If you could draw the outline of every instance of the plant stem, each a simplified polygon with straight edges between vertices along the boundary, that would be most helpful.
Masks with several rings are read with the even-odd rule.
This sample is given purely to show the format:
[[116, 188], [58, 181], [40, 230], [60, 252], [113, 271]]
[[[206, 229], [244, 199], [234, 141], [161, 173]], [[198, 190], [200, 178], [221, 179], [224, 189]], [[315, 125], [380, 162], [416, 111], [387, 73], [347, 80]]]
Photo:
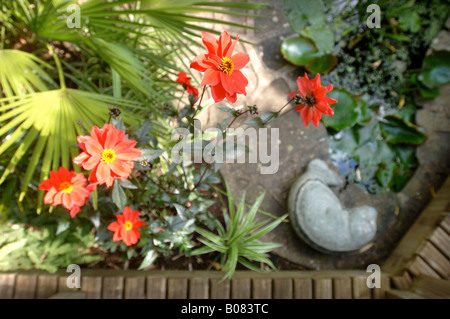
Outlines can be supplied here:
[[231, 122], [226, 128], [227, 129], [231, 127], [231, 126], [237, 118], [246, 113], [250, 111], [251, 110], [247, 110], [243, 112], [238, 114], [234, 118]]
[[206, 84], [203, 88], [201, 96], [199, 100], [199, 102], [197, 108], [194, 113], [192, 117], [193, 121], [194, 119], [197, 114], [197, 112], [201, 110], [201, 104], [204, 94], [206, 90]]
[[209, 169], [205, 167], [205, 168], [199, 180], [198, 181], [191, 190], [192, 191], [194, 190], [199, 186], [203, 179], [207, 170]]
[[1, 36], [0, 34], [1, 38], [0, 49], [3, 50], [4, 48], [5, 36], [6, 30], [5, 26], [2, 26], [1, 31]]
[[179, 106], [182, 99], [186, 90], [185, 87], [184, 89], [181, 96], [180, 97], [178, 101], [177, 108], [178, 111], [179, 107]]
[[61, 63], [57, 55], [49, 43], [47, 43], [47, 47], [48, 49], [51, 53], [55, 61], [55, 62], [58, 72], [60, 83], [61, 90], [62, 89], [66, 89], [66, 87], [63, 69], [62, 68]]
[[55, 62], [58, 72], [60, 83], [61, 90], [62, 89], [66, 89], [66, 87], [63, 69], [62, 68], [61, 63], [57, 55], [49, 43], [47, 43], [47, 47], [48, 49], [51, 53], [55, 61]]
[[281, 113], [282, 110], [294, 100], [294, 97], [290, 99], [278, 112], [279, 113]]
[[183, 163], [180, 163], [180, 164], [183, 174], [185, 180], [186, 188], [189, 189], [188, 181], [186, 173], [184, 168]]

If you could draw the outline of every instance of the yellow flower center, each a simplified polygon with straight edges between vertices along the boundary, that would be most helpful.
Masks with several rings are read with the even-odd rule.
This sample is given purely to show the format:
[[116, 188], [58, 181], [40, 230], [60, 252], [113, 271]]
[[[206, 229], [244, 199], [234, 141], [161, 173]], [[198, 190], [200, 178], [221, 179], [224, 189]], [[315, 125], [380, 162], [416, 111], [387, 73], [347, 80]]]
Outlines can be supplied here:
[[222, 59], [222, 63], [219, 66], [220, 71], [228, 75], [230, 75], [233, 73], [234, 69], [234, 64], [231, 59], [227, 57], [223, 57]]
[[110, 149], [104, 149], [102, 153], [102, 160], [107, 164], [115, 161], [116, 155], [114, 151]]
[[128, 231], [132, 229], [132, 223], [130, 221], [126, 221], [124, 224], [124, 226], [125, 230], [126, 230]]
[[62, 191], [64, 193], [71, 193], [71, 192], [73, 188], [72, 184], [69, 182], [62, 182], [59, 187], [60, 191]]

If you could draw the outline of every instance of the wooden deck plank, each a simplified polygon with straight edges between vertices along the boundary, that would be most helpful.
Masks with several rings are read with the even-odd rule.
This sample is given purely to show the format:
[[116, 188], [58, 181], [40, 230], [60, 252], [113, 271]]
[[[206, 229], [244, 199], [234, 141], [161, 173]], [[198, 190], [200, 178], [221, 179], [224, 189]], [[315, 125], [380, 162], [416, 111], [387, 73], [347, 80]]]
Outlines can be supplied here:
[[426, 276], [420, 276], [414, 279], [413, 284], [410, 290], [414, 292], [427, 298], [436, 299], [450, 299], [450, 281], [441, 279], [438, 279]]
[[13, 297], [14, 291], [14, 287], [16, 276], [15, 274], [0, 274], [0, 299], [12, 299]]
[[443, 278], [448, 280], [450, 276], [450, 262], [434, 245], [427, 241], [421, 250], [417, 253]]
[[294, 294], [293, 291], [293, 283], [292, 279], [274, 279], [273, 282], [273, 299], [292, 299]]
[[443, 224], [443, 219], [448, 220], [449, 216], [446, 210], [449, 204], [450, 182], [450, 176], [446, 180], [439, 190], [436, 195], [421, 213], [417, 219], [383, 265], [380, 265], [384, 272], [396, 275], [401, 273], [410, 262], [414, 255], [424, 242], [429, 238], [436, 228], [436, 225]]
[[[59, 293], [68, 292], [77, 292], [81, 289], [75, 287], [73, 288], [69, 288], [67, 285], [67, 280], [69, 275], [70, 277], [70, 274], [66, 274], [68, 275], [60, 276], [58, 278], [58, 291]], [[81, 286], [81, 281], [80, 284]]]
[[375, 299], [385, 299], [386, 297], [386, 292], [390, 290], [391, 288], [390, 282], [390, 278], [386, 276], [382, 276], [381, 279], [381, 283], [380, 288], [373, 288], [372, 291], [372, 298]]
[[433, 234], [429, 239], [439, 250], [442, 254], [446, 256], [447, 259], [450, 259], [450, 234], [447, 233], [443, 228], [439, 227], [437, 227]]
[[191, 278], [189, 284], [189, 298], [192, 299], [208, 299], [209, 297], [209, 280], [206, 278]]
[[188, 279], [186, 278], [168, 278], [167, 290], [167, 298], [170, 299], [187, 299], [188, 287]]
[[83, 276], [82, 278], [81, 287], [81, 291], [85, 292], [86, 294], [86, 299], [101, 299], [102, 297], [102, 277], [100, 276]]
[[37, 275], [17, 275], [15, 284], [14, 295], [14, 299], [34, 299], [35, 297], [37, 282]]
[[415, 276], [425, 275], [436, 278], [441, 278], [438, 273], [425, 262], [422, 257], [418, 256], [416, 256], [416, 257], [409, 267], [409, 271]]
[[442, 227], [449, 235], [450, 233], [450, 214], [448, 214], [444, 219], [441, 224], [440, 227]]
[[125, 284], [124, 299], [145, 299], [145, 277], [129, 277], [125, 279]]
[[352, 299], [352, 282], [351, 278], [334, 278], [333, 281], [333, 298], [336, 299]]
[[147, 284], [146, 295], [147, 299], [165, 299], [167, 295], [167, 279], [163, 277], [147, 277], [146, 280]]
[[365, 277], [356, 277], [352, 279], [352, 288], [353, 298], [356, 299], [370, 299], [371, 297], [371, 290], [367, 285], [367, 278]]
[[386, 294], [386, 298], [389, 299], [425, 299], [424, 297], [410, 291], [406, 290], [402, 290], [392, 289], [394, 290], [387, 291]]
[[220, 279], [216, 278], [211, 278], [210, 281], [210, 298], [213, 299], [230, 299], [231, 285], [230, 280], [225, 280], [221, 282]]
[[313, 297], [313, 287], [312, 280], [307, 278], [302, 278], [300, 279], [294, 279], [294, 298], [297, 299], [312, 299]]
[[102, 298], [105, 299], [123, 299], [124, 277], [119, 276], [121, 277], [103, 277]]
[[408, 290], [412, 284], [412, 280], [408, 272], [405, 271], [402, 276], [392, 276], [391, 279], [391, 283], [394, 288], [398, 290]]
[[251, 280], [249, 279], [232, 279], [231, 286], [231, 298], [234, 299], [250, 299], [251, 297]]
[[313, 280], [313, 293], [314, 299], [331, 299], [333, 298], [332, 291], [332, 279], [330, 278], [317, 278]]
[[56, 294], [58, 289], [58, 276], [54, 275], [39, 275], [38, 277], [37, 288], [36, 298], [39, 299], [46, 299]]
[[255, 299], [271, 299], [272, 297], [272, 279], [268, 278], [268, 279], [255, 278], [253, 279], [252, 280], [252, 298]]

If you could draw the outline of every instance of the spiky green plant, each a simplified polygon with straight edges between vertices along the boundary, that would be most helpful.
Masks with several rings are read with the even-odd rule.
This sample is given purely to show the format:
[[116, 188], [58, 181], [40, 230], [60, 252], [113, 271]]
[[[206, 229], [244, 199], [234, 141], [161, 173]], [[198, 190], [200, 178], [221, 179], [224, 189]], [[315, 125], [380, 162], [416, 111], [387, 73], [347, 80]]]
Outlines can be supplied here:
[[220, 263], [225, 274], [223, 279], [231, 278], [236, 268], [238, 262], [249, 269], [255, 271], [262, 272], [260, 268], [252, 264], [252, 262], [258, 262], [265, 263], [275, 270], [275, 267], [267, 255], [272, 250], [281, 246], [280, 244], [260, 241], [260, 237], [268, 233], [280, 224], [287, 216], [287, 214], [280, 217], [272, 221], [269, 218], [261, 222], [256, 222], [255, 218], [265, 195], [264, 192], [260, 195], [251, 207], [249, 211], [246, 210], [245, 198], [245, 194], [243, 194], [236, 209], [230, 189], [227, 184], [227, 192], [229, 215], [224, 208], [225, 228], [217, 221], [217, 227], [218, 235], [196, 226], [196, 231], [202, 236], [198, 240], [206, 245], [193, 251], [191, 255], [196, 255], [208, 253], [216, 251], [220, 254]]

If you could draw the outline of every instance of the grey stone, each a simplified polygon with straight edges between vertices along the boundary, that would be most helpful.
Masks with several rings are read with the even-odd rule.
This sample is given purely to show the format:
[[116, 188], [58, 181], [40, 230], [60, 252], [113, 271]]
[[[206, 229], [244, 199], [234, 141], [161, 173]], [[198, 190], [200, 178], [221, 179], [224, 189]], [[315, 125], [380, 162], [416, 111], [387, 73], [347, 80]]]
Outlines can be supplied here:
[[376, 226], [377, 212], [375, 208], [365, 205], [349, 209], [343, 208], [339, 199], [329, 186], [343, 186], [343, 181], [341, 176], [329, 168], [325, 162], [319, 159], [315, 159], [310, 162], [305, 173], [295, 182], [290, 191], [288, 202], [288, 209], [293, 229], [304, 241], [317, 250], [324, 252], [349, 252], [358, 250], [369, 243], [374, 237], [376, 233]]

